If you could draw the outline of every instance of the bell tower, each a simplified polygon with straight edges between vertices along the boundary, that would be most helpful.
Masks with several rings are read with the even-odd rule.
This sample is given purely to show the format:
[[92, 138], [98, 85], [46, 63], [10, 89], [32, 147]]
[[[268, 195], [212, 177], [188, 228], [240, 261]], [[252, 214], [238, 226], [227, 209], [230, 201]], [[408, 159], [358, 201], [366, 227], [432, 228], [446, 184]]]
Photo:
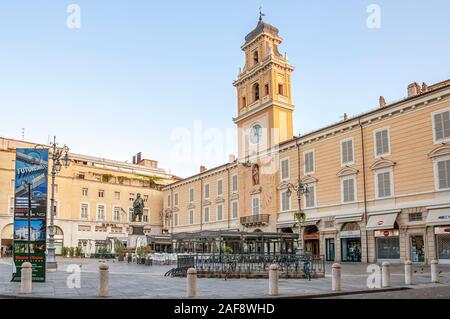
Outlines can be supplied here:
[[288, 63], [287, 55], [279, 54], [278, 47], [282, 41], [277, 28], [263, 21], [263, 16], [261, 12], [256, 28], [245, 37], [245, 42], [241, 47], [245, 54], [245, 66], [239, 69], [238, 77], [233, 83], [237, 91], [237, 115], [233, 120], [238, 129], [238, 153], [241, 158], [266, 150], [282, 142], [293, 138], [293, 124], [292, 115], [294, 108], [291, 98], [290, 74], [295, 68]]

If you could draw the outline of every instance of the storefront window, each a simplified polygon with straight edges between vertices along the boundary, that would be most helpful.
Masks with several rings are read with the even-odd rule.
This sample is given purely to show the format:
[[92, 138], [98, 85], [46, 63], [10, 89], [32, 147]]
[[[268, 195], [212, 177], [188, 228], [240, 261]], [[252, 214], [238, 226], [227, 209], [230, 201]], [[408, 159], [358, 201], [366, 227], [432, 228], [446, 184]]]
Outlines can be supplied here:
[[397, 237], [380, 237], [376, 239], [377, 249], [377, 258], [380, 259], [399, 259], [400, 257], [400, 251], [399, 238]]
[[438, 258], [441, 259], [450, 259], [450, 234], [445, 234], [447, 235], [438, 235], [436, 236], [437, 242], [437, 250]]
[[342, 261], [355, 262], [360, 262], [361, 260], [361, 242], [360, 238], [343, 238], [342, 240], [341, 238], [342, 244]]
[[329, 261], [334, 261], [335, 259], [335, 248], [334, 239], [326, 239], [326, 260]]

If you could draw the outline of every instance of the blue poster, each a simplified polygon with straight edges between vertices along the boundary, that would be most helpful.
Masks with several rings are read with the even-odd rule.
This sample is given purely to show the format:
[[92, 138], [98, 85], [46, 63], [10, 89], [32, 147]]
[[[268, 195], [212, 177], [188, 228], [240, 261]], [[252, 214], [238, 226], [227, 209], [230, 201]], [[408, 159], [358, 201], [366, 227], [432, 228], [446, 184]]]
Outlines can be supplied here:
[[21, 265], [25, 262], [30, 262], [32, 265], [32, 277], [34, 282], [44, 282], [45, 278], [46, 270], [45, 266], [46, 262], [45, 254], [46, 246], [46, 222], [47, 208], [48, 186], [48, 149], [24, 148], [17, 148], [16, 153], [15, 189], [14, 226], [13, 249], [13, 281], [21, 281]]

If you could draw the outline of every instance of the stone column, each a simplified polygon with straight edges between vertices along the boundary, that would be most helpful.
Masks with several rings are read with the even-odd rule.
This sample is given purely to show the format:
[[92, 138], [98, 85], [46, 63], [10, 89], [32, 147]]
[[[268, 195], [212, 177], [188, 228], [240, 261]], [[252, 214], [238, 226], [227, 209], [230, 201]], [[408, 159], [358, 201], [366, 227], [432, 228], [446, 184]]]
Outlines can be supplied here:
[[276, 264], [271, 264], [269, 268], [269, 295], [273, 296], [277, 296], [279, 294], [278, 283], [278, 278], [279, 280], [278, 273], [278, 265]]
[[413, 283], [413, 277], [412, 266], [412, 262], [409, 260], [408, 259], [405, 263], [405, 284], [408, 285], [412, 285]]
[[32, 264], [29, 262], [25, 262], [22, 264], [21, 273], [21, 291], [20, 289], [21, 294], [30, 294], [32, 291]]
[[189, 268], [187, 272], [187, 290], [186, 297], [189, 298], [195, 298], [197, 294], [197, 272], [195, 268]]
[[99, 267], [99, 282], [98, 297], [108, 297], [109, 276], [109, 266], [106, 264], [102, 263]]
[[341, 265], [338, 263], [334, 263], [332, 266], [332, 291], [340, 291], [341, 289]]
[[388, 262], [383, 262], [382, 265], [382, 287], [391, 287], [391, 278], [390, 267], [390, 263]]
[[434, 283], [439, 283], [439, 272], [438, 261], [436, 260], [432, 260], [431, 263], [431, 282]]

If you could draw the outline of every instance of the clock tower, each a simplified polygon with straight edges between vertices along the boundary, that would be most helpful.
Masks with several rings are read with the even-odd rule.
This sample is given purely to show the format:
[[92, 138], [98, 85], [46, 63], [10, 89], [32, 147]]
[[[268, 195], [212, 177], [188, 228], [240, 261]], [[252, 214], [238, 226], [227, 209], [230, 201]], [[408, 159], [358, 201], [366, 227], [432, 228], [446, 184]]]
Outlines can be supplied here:
[[294, 109], [291, 98], [290, 74], [295, 69], [288, 62], [287, 55], [279, 54], [278, 47], [282, 41], [277, 28], [263, 21], [261, 13], [256, 28], [245, 37], [245, 42], [241, 48], [245, 54], [245, 66], [239, 70], [238, 78], [233, 83], [237, 90], [237, 115], [233, 120], [238, 129], [238, 157], [242, 158], [269, 149], [282, 142], [293, 138], [293, 127], [292, 114]]

